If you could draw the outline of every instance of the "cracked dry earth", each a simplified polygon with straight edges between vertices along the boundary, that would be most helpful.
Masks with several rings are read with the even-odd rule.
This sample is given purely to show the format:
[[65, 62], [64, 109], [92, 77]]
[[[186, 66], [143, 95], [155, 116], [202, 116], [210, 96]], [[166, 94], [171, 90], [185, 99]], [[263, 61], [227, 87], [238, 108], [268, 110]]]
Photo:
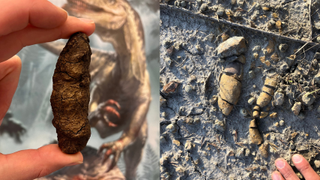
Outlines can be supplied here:
[[[271, 173], [275, 170], [274, 161], [280, 157], [284, 158], [293, 166], [290, 160], [293, 154], [300, 153], [308, 160], [313, 168], [320, 174], [320, 142], [319, 137], [320, 113], [319, 102], [320, 77], [319, 68], [320, 58], [319, 47], [316, 43], [318, 34], [316, 26], [318, 2], [293, 1], [277, 1], [280, 9], [287, 7], [287, 13], [283, 15], [280, 10], [276, 11], [276, 1], [270, 1], [265, 21], [255, 19], [255, 27], [251, 26], [246, 19], [252, 19], [251, 15], [246, 14], [242, 20], [230, 20], [225, 11], [217, 21], [217, 11], [211, 8], [216, 6], [234, 10], [240, 7], [247, 12], [253, 7], [253, 12], [259, 11], [257, 19], [264, 11], [261, 5], [255, 5], [250, 1], [245, 1], [242, 6], [240, 1], [228, 1], [192, 2], [171, 0], [161, 3], [160, 26], [160, 37], [161, 41], [160, 54], [160, 151], [161, 155], [160, 162], [161, 179], [270, 179]], [[225, 58], [218, 58], [218, 47], [223, 42], [236, 36], [244, 37], [246, 42], [246, 50], [243, 50], [246, 61], [243, 65], [243, 73], [241, 83], [241, 91], [239, 99], [228, 116], [223, 114], [217, 102], [220, 89], [220, 76], [230, 62], [235, 61], [240, 54], [234, 54]], [[265, 79], [271, 76], [278, 76], [274, 94], [268, 93], [273, 98], [266, 106], [260, 108], [260, 116], [256, 119], [257, 125], [263, 140], [263, 144], [256, 144], [252, 143], [249, 132], [249, 126], [253, 113], [253, 109], [265, 83]], [[287, 20], [280, 29], [268, 29], [265, 24], [272, 19], [274, 11], [279, 13], [279, 17]], [[303, 19], [298, 23], [302, 23], [300, 31], [291, 29], [291, 33], [279, 34], [292, 28], [289, 22], [294, 18]], [[300, 16], [297, 12], [304, 12], [311, 9], [313, 14], [311, 22], [307, 16]], [[305, 46], [306, 41], [311, 39], [311, 33], [314, 40]], [[293, 167], [298, 176], [303, 179], [302, 175]], [[312, 32], [308, 26], [308, 23], [312, 23]], [[256, 1], [261, 4], [265, 2]]]

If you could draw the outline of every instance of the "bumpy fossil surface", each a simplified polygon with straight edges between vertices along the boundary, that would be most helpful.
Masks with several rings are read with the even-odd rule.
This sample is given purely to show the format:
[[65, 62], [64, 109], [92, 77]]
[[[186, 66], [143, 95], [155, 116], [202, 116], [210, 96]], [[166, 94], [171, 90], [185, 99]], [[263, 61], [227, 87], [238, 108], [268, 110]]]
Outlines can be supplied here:
[[79, 32], [72, 35], [61, 53], [57, 62], [55, 71], [53, 77], [53, 89], [50, 101], [52, 107], [54, 118], [51, 122], [55, 128], [58, 135], [59, 147], [64, 153], [73, 154], [83, 149], [86, 145], [90, 137], [91, 133], [89, 122], [87, 117], [88, 115], [88, 106], [90, 98], [90, 93], [89, 88], [90, 80], [89, 67], [91, 59], [91, 50], [89, 44], [89, 38], [83, 33]]

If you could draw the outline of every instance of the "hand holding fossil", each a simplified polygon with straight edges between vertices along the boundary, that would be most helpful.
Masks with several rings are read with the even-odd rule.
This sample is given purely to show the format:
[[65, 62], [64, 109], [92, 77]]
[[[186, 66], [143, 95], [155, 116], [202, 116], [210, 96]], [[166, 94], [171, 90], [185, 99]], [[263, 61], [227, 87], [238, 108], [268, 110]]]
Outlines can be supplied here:
[[[0, 2], [0, 6], [3, 7], [0, 13], [0, 24], [2, 28], [0, 30], [0, 116], [0, 124], [10, 105], [13, 96], [18, 84], [21, 67], [21, 61], [19, 57], [14, 55], [25, 46], [45, 42], [52, 41], [61, 38], [67, 38], [75, 32], [81, 31], [89, 35], [93, 33], [95, 26], [92, 21], [84, 20], [80, 20], [76, 18], [68, 16], [65, 11], [55, 6], [46, 0], [4, 0]], [[57, 145], [47, 145], [35, 150], [25, 150], [6, 155], [0, 153], [0, 162], [5, 165], [0, 167], [1, 179], [32, 179], [44, 176], [53, 172], [65, 166], [73, 165], [82, 163], [83, 159], [81, 153], [69, 155], [62, 152]]]

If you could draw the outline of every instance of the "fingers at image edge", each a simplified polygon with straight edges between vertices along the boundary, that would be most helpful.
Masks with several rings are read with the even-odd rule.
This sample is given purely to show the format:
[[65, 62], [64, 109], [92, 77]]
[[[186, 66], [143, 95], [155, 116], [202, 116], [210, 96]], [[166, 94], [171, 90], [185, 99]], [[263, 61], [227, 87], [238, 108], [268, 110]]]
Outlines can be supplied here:
[[280, 172], [276, 171], [273, 172], [271, 178], [272, 176], [272, 180], [284, 180], [284, 179], [281, 174]]
[[[0, 161], [2, 165], [0, 168], [0, 173], [2, 178], [27, 180], [45, 176], [66, 166], [70, 166], [83, 163], [83, 157], [80, 152], [73, 154], [66, 154], [61, 151], [57, 144], [51, 144], [42, 147], [38, 149], [32, 149], [19, 151], [11, 154], [6, 155], [0, 154]], [[15, 172], [19, 169], [19, 173]]]
[[50, 2], [46, 0], [26, 0], [22, 1], [18, 0], [2, 0], [0, 3], [1, 7], [3, 7], [0, 12], [0, 26], [2, 27], [0, 30], [0, 36], [4, 36], [14, 32], [22, 30], [30, 24], [35, 27], [48, 29], [53, 28], [59, 27], [66, 21], [67, 17], [67, 12], [60, 8], [54, 5]]
[[68, 16], [67, 20], [63, 25], [56, 28], [50, 29], [46, 29], [38, 28], [33, 26], [29, 26], [22, 30], [0, 37], [0, 62], [5, 60], [9, 58], [20, 51], [23, 47], [31, 45], [36, 44], [52, 41], [62, 38], [69, 38], [73, 33], [78, 32], [83, 32], [89, 36], [93, 33], [95, 29], [95, 25], [93, 21], [86, 22], [81, 19], [75, 18], [77, 17]]
[[301, 173], [306, 180], [320, 180], [320, 178], [319, 176], [313, 169], [310, 165], [308, 161], [301, 155], [297, 154], [295, 154], [292, 158], [293, 162], [295, 166]]
[[284, 179], [289, 180], [299, 180], [299, 179], [291, 167], [287, 162], [286, 160], [282, 158], [278, 158], [275, 162], [275, 164], [278, 170], [281, 174]]
[[3, 118], [8, 110], [12, 100], [14, 94], [18, 85], [20, 73], [21, 71], [21, 61], [19, 57], [15, 55], [11, 58], [5, 61], [0, 63], [0, 100], [1, 98], [0, 105], [0, 117], [1, 123]]

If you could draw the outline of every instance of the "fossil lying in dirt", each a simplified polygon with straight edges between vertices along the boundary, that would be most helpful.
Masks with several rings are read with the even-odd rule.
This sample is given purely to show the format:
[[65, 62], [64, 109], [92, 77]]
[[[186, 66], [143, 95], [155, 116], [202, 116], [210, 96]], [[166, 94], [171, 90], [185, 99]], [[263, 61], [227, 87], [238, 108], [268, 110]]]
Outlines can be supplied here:
[[71, 154], [78, 152], [85, 147], [90, 137], [91, 133], [89, 122], [87, 117], [88, 115], [88, 106], [90, 98], [90, 93], [89, 88], [90, 80], [89, 67], [91, 59], [91, 50], [89, 44], [89, 38], [83, 33], [78, 32], [72, 35], [61, 53], [56, 65], [56, 68], [53, 77], [53, 89], [50, 101], [52, 107], [54, 118], [51, 122], [55, 128], [58, 135], [59, 146], [62, 151], [66, 153]]

